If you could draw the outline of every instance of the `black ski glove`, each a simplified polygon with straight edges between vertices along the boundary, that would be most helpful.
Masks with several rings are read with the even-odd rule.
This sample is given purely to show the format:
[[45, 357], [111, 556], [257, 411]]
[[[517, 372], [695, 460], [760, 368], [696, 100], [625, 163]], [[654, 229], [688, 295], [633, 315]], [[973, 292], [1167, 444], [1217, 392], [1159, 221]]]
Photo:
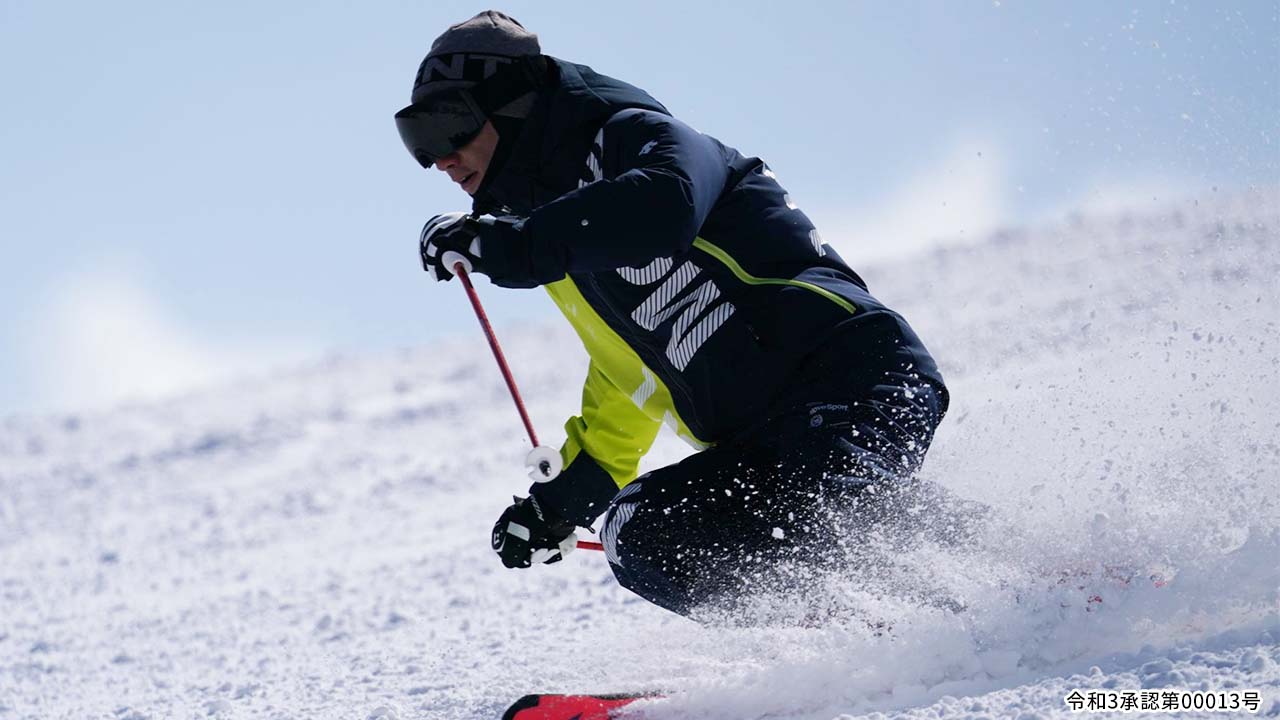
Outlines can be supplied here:
[[576, 547], [577, 539], [574, 525], [540, 506], [535, 498], [531, 496], [527, 498], [513, 497], [514, 503], [503, 512], [493, 529], [491, 545], [507, 568], [527, 568], [536, 563], [551, 564], [559, 561]]
[[480, 256], [479, 222], [464, 212], [452, 212], [435, 216], [426, 223], [420, 235], [420, 254], [424, 269], [436, 281], [446, 281], [453, 278], [453, 266], [446, 267], [443, 256], [450, 251], [458, 253], [465, 262], [464, 266], [469, 272], [474, 269], [478, 269]]
[[[484, 273], [497, 283], [505, 285], [502, 272], [486, 266], [482, 259], [482, 246], [484, 242], [511, 243], [519, 236], [519, 225], [522, 219], [512, 216], [495, 217], [490, 215], [474, 217], [464, 212], [453, 212], [435, 216], [426, 223], [420, 235], [420, 254], [424, 269], [437, 281], [447, 281], [453, 278], [453, 263], [460, 259], [464, 261], [464, 267], [467, 271]], [[457, 257], [450, 257], [451, 262], [445, 262], [445, 255], [450, 252], [457, 253]], [[518, 284], [512, 287], [524, 287]]]

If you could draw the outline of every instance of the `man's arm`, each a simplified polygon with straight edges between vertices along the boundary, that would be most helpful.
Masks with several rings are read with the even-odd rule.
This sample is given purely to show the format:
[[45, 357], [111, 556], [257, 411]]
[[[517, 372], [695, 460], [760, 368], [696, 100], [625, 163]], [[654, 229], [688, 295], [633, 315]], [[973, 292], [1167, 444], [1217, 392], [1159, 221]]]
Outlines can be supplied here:
[[604, 511], [618, 489], [635, 478], [640, 459], [652, 445], [661, 423], [642, 412], [629, 395], [618, 389], [592, 362], [583, 391], [582, 414], [566, 422], [567, 440], [561, 452], [566, 467], [561, 474], [549, 482], [532, 484], [530, 491], [540, 504], [578, 526], [587, 526]]
[[523, 287], [557, 281], [570, 272], [588, 272], [643, 265], [658, 257], [668, 257], [689, 248], [723, 190], [729, 174], [720, 144], [675, 119], [652, 111], [625, 110], [610, 118], [604, 129], [604, 162], [618, 170], [614, 178], [595, 181], [534, 210], [521, 224], [500, 224], [481, 238], [485, 269], [497, 283]]

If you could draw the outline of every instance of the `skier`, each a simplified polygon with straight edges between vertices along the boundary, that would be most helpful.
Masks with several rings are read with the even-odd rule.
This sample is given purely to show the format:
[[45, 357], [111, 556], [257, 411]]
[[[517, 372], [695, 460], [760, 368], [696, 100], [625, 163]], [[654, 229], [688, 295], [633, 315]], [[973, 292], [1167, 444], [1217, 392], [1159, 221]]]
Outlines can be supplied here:
[[[422, 266], [437, 281], [453, 278], [444, 253], [458, 253], [500, 287], [544, 287], [579, 335], [590, 357], [580, 414], [567, 422], [561, 475], [533, 486], [502, 513], [493, 530], [492, 547], [510, 569], [557, 562], [574, 546], [576, 527], [588, 527], [603, 513], [600, 538], [618, 583], [654, 603], [683, 615], [732, 598], [780, 567], [817, 565], [852, 538], [847, 518], [870, 515], [911, 484], [949, 401], [937, 364], [905, 320], [870, 294], [865, 283], [821, 237], [766, 164], [684, 124], [644, 90], [541, 52], [538, 38], [505, 13], [487, 11], [450, 28], [434, 41], [416, 76], [410, 105], [395, 115], [400, 136], [422, 167], [442, 171], [472, 197], [472, 211], [436, 215], [419, 236]], [[699, 451], [680, 462], [636, 478], [638, 464], [664, 422]]]

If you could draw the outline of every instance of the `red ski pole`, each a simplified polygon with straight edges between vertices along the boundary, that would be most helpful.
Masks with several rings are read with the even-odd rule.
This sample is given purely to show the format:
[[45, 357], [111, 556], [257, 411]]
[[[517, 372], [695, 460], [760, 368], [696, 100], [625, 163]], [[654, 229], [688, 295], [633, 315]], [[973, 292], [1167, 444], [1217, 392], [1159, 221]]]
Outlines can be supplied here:
[[[557, 476], [562, 469], [561, 455], [553, 449], [539, 445], [535, 431], [504, 355], [470, 278], [471, 265], [465, 256], [449, 250], [442, 258], [444, 264], [451, 267], [462, 283], [504, 379], [533, 447], [525, 459], [530, 478], [537, 482], [546, 482]], [[602, 551], [603, 547], [601, 543], [589, 541], [578, 541], [577, 548]]]

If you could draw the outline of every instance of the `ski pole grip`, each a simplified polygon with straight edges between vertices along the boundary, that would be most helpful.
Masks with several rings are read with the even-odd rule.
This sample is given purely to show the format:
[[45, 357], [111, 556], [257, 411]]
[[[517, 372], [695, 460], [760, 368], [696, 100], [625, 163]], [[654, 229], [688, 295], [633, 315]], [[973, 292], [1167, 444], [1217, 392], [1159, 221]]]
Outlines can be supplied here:
[[461, 269], [467, 273], [471, 273], [473, 269], [470, 260], [465, 256], [453, 250], [444, 252], [441, 258], [444, 266], [451, 269], [457, 274], [457, 266], [461, 264]]
[[531, 450], [527, 456], [525, 462], [529, 477], [536, 482], [547, 482], [557, 477], [563, 468], [562, 458], [559, 452], [546, 446], [537, 446]]

